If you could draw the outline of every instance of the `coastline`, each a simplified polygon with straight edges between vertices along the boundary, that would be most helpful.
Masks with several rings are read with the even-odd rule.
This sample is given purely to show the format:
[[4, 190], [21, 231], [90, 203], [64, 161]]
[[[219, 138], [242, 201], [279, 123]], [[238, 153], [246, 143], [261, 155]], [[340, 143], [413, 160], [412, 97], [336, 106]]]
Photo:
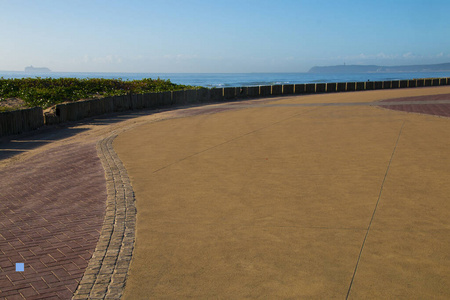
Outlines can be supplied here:
[[442, 72], [407, 72], [385, 73], [331, 73], [327, 74], [303, 73], [150, 73], [100, 72], [59, 72], [37, 73], [27, 73], [23, 71], [0, 71], [0, 77], [7, 78], [25, 78], [29, 77], [54, 78], [99, 78], [110, 79], [137, 80], [145, 78], [152, 78], [169, 79], [173, 83], [186, 85], [201, 86], [209, 88], [224, 87], [235, 87], [286, 84], [319, 83], [371, 81], [405, 80], [423, 78], [433, 78], [450, 77], [450, 71]]
[[18, 134], [24, 132], [34, 130], [45, 125], [52, 125], [89, 118], [116, 112], [133, 110], [171, 108], [205, 104], [210, 103], [236, 101], [250, 99], [298, 95], [323, 94], [335, 93], [340, 94], [347, 92], [367, 91], [372, 90], [397, 90], [414, 89], [427, 87], [450, 86], [450, 77], [443, 78], [433, 78], [406, 80], [345, 82], [273, 85], [215, 88], [210, 89], [200, 88], [159, 92], [149, 92], [142, 94], [127, 93], [126, 95], [113, 96], [56, 104], [44, 112], [41, 106], [28, 109], [0, 113], [1, 136]]

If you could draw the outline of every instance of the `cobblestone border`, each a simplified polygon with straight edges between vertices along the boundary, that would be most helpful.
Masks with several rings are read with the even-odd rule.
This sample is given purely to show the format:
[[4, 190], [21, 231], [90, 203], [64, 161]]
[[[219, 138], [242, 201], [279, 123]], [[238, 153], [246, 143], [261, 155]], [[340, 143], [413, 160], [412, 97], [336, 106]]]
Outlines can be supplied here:
[[72, 299], [120, 299], [124, 289], [128, 271], [131, 260], [134, 247], [136, 218], [136, 213], [134, 193], [128, 176], [125, 168], [112, 147], [112, 142], [118, 134], [113, 134], [97, 143], [97, 151], [105, 171], [105, 175], [107, 184], [107, 200], [106, 211], [100, 236], [95, 250], [84, 274]]

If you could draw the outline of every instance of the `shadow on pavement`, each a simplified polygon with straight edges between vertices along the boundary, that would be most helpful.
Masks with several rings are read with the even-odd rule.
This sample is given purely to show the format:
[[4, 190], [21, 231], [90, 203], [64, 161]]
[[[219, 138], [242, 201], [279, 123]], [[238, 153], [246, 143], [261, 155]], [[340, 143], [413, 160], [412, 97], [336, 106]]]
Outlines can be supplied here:
[[[131, 119], [167, 111], [173, 111], [182, 110], [187, 108], [200, 107], [205, 105], [192, 105], [166, 108], [150, 109], [134, 111], [127, 111], [110, 114], [84, 119], [79, 121], [69, 122], [62, 124], [46, 126], [36, 130], [16, 135], [0, 137], [0, 161], [40, 147], [49, 143], [71, 137], [82, 132], [92, 130], [89, 128], [79, 128], [84, 125], [103, 126], [119, 123]], [[193, 112], [192, 114], [198, 114], [198, 112]], [[207, 103], [211, 104], [215, 103]]]
[[75, 135], [89, 129], [83, 128], [47, 128], [41, 131], [39, 130], [19, 135], [11, 136], [4, 138], [0, 140], [0, 160], [6, 159], [22, 153], [39, 147], [57, 140], [60, 140]]

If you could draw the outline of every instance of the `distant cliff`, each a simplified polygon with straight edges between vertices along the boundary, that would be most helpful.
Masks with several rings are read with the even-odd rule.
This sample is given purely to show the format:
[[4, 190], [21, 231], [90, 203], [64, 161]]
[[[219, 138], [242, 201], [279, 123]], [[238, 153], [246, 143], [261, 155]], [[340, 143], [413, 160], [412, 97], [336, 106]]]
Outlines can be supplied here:
[[388, 66], [366, 65], [348, 65], [326, 66], [316, 66], [312, 68], [307, 72], [311, 73], [378, 73], [376, 72], [383, 73], [408, 72], [429, 72], [446, 71], [450, 71], [450, 63], [442, 63], [444, 64], [420, 65], [394, 66]]
[[35, 72], [44, 73], [51, 72], [51, 70], [45, 67], [36, 67], [30, 66], [25, 68], [25, 72], [30, 73], [37, 73]]

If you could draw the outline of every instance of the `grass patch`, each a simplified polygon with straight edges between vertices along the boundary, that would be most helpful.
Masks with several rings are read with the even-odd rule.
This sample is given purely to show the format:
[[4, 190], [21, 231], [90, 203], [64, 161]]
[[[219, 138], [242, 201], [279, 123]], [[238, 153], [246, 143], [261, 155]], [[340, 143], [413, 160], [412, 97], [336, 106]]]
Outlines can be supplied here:
[[15, 108], [7, 107], [0, 106], [0, 112], [3, 112], [15, 110], [13, 109]]
[[168, 80], [147, 78], [139, 80], [105, 79], [97, 78], [89, 79], [67, 78], [38, 78], [6, 79], [0, 77], [0, 101], [9, 98], [19, 98], [25, 101], [28, 107], [33, 107], [38, 106], [45, 109], [59, 103], [77, 101], [83, 99], [89, 99], [119, 95], [124, 95], [129, 93], [138, 94], [153, 92], [159, 92], [198, 88], [199, 87], [175, 84]]

